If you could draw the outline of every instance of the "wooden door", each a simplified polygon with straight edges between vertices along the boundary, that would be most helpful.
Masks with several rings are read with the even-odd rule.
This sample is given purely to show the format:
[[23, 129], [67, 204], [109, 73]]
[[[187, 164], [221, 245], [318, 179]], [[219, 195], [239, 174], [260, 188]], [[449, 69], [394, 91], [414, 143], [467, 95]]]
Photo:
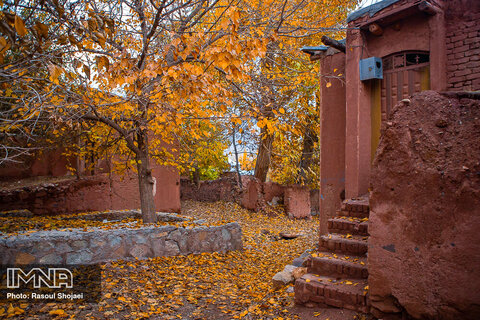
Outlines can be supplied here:
[[409, 97], [414, 93], [430, 89], [429, 72], [429, 56], [428, 52], [408, 51], [394, 54], [383, 58], [383, 80], [372, 81], [371, 85], [372, 103], [371, 115], [372, 131], [372, 161], [379, 142], [381, 123], [387, 119], [395, 105], [401, 100]]
[[386, 119], [397, 102], [409, 97], [414, 93], [430, 89], [429, 72], [429, 57], [428, 53], [422, 52], [404, 52], [385, 57], [383, 60], [384, 71], [383, 72], [383, 79], [381, 82], [381, 104], [382, 120]]

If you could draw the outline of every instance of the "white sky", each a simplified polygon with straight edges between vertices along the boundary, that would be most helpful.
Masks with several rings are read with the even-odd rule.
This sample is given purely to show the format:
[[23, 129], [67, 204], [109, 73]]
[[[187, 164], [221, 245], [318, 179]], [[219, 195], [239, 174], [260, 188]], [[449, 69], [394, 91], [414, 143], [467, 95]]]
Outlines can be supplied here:
[[381, 1], [383, 0], [362, 0], [359, 5], [359, 8], [362, 8], [370, 5], [374, 3], [376, 3]]

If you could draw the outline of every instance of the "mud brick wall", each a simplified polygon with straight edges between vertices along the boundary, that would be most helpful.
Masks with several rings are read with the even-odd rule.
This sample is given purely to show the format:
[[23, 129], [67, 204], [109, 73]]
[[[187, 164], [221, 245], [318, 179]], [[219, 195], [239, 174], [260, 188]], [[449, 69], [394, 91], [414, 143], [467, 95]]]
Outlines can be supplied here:
[[285, 196], [285, 210], [289, 218], [304, 218], [311, 219], [311, 214], [310, 191], [307, 187], [294, 185], [286, 188], [284, 198]]
[[[461, 1], [449, 1], [446, 13], [446, 34], [448, 91], [459, 91], [466, 90], [471, 91], [480, 90], [480, 13], [478, 1], [471, 1], [468, 4]], [[465, 10], [458, 10], [463, 8]]]
[[394, 108], [390, 121], [385, 124], [385, 129], [373, 165], [371, 181], [368, 252], [369, 294], [373, 313], [378, 318], [388, 319], [383, 313], [397, 313], [406, 312], [415, 319], [480, 319], [480, 202], [480, 124], [480, 100], [469, 99], [467, 94], [441, 95], [433, 91], [423, 91], [412, 96], [410, 104], [401, 102]]
[[[188, 178], [182, 177], [180, 181], [181, 185], [180, 188], [181, 200], [190, 200], [211, 202], [220, 201], [236, 201], [242, 191], [237, 186], [237, 179], [236, 175], [226, 175], [216, 180], [212, 180], [200, 181], [198, 185]], [[244, 184], [248, 182], [248, 177], [243, 177], [242, 179]]]
[[[20, 187], [12, 189], [0, 190], [0, 211], [21, 210], [26, 209], [37, 215], [62, 214], [89, 211], [120, 210], [141, 208], [138, 187], [138, 181], [135, 174], [126, 174], [122, 177], [105, 174], [98, 175], [83, 177], [79, 179], [72, 179], [54, 183], [44, 183], [39, 185]], [[167, 212], [180, 212], [180, 190], [178, 180], [178, 173], [169, 171], [163, 167], [156, 172], [157, 182], [157, 191], [155, 197], [156, 210]]]

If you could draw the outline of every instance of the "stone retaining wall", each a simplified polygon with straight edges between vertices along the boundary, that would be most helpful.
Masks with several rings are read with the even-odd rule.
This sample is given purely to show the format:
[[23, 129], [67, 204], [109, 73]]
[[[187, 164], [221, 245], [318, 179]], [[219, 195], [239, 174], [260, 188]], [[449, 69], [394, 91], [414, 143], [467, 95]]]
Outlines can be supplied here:
[[178, 227], [172, 225], [162, 226], [151, 226], [133, 229], [113, 229], [107, 230], [93, 227], [91, 231], [84, 231], [80, 228], [69, 231], [52, 230], [21, 234], [12, 236], [0, 235], [0, 264], [28, 264], [32, 263], [49, 264], [89, 264], [129, 258], [150, 258], [164, 256], [191, 254], [206, 252], [223, 252], [242, 249], [241, 228], [238, 223], [230, 223], [218, 226]]

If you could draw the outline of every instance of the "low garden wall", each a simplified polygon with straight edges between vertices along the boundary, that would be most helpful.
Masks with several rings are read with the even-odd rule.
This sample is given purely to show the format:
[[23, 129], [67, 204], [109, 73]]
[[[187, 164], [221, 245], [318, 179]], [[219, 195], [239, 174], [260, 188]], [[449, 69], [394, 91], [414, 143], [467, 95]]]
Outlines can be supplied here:
[[[218, 226], [210, 226], [200, 225], [199, 221], [189, 226], [165, 225], [158, 226], [152, 225], [140, 227], [124, 228], [115, 228], [114, 223], [109, 229], [96, 227], [90, 228], [86, 231], [82, 229], [62, 230], [45, 230], [15, 234], [0, 234], [0, 264], [28, 264], [32, 263], [47, 264], [89, 264], [129, 258], [150, 258], [162, 256], [182, 255], [206, 252], [223, 252], [242, 249], [241, 228], [238, 223], [230, 223]], [[163, 221], [181, 221], [185, 219], [176, 215], [159, 213], [159, 218]]]

